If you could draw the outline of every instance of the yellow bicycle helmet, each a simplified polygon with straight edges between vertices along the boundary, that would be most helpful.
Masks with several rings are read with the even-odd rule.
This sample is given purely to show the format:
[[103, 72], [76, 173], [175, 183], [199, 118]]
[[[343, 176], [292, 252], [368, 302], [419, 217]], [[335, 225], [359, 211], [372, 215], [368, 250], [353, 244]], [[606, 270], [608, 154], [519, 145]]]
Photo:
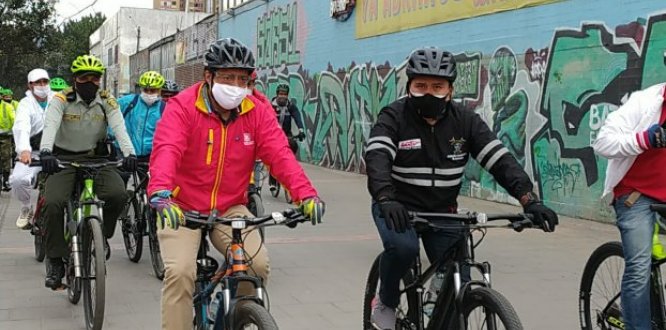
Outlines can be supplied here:
[[138, 86], [144, 88], [161, 88], [165, 85], [165, 80], [163, 76], [159, 73], [155, 71], [147, 71], [141, 75], [138, 82]]
[[101, 75], [105, 73], [105, 68], [100, 59], [92, 55], [81, 55], [76, 58], [73, 62], [71, 66], [71, 70], [73, 74], [90, 73], [96, 73]]

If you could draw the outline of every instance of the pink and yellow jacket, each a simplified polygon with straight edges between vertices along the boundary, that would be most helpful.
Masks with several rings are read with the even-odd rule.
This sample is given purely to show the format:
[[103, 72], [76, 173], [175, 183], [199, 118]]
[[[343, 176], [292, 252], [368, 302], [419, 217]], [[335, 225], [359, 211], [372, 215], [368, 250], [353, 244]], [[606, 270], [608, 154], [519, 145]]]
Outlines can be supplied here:
[[215, 209], [223, 213], [231, 206], [247, 203], [247, 190], [255, 159], [260, 158], [269, 166], [274, 177], [288, 188], [295, 201], [317, 196], [317, 193], [290, 149], [286, 137], [275, 119], [274, 111], [251, 95], [245, 98], [240, 107], [241, 111], [236, 118], [225, 125], [208, 105], [207, 84], [197, 83], [170, 99], [156, 129], [150, 161], [150, 180], [147, 188], [149, 196], [160, 190], [172, 190], [172, 198], [184, 211], [192, 210], [207, 213]]

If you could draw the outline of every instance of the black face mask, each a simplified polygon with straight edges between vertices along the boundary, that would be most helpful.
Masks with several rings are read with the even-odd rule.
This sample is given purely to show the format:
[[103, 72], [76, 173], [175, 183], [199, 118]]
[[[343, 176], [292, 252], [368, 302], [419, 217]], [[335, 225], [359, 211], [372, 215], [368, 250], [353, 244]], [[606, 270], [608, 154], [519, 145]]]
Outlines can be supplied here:
[[12, 101], [9, 99], [2, 99], [2, 101], [4, 101], [5, 103], [9, 103]]
[[421, 116], [425, 118], [436, 119], [440, 118], [444, 113], [447, 107], [449, 102], [446, 97], [440, 98], [434, 96], [430, 94], [426, 94], [426, 95], [418, 97], [410, 96], [408, 100], [412, 106]]
[[84, 100], [88, 105], [95, 99], [98, 89], [99, 91], [99, 86], [92, 82], [80, 83], [76, 82], [75, 87], [76, 91], [83, 101]]
[[282, 107], [287, 105], [288, 104], [288, 100], [287, 97], [277, 97], [276, 100], [277, 105]]

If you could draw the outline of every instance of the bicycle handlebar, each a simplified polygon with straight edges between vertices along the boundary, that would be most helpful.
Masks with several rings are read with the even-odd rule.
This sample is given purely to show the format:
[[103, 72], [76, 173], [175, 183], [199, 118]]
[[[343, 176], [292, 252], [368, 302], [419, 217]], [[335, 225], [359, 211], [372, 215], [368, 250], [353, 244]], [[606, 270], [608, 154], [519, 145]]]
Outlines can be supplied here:
[[[120, 167], [122, 164], [122, 160], [112, 161], [107, 160], [93, 161], [70, 161], [58, 160], [58, 166], [62, 169], [70, 167], [70, 168], [93, 169], [98, 169], [109, 166], [113, 166]], [[40, 159], [31, 159], [30, 167], [35, 167], [42, 166]]]
[[254, 218], [242, 217], [231, 218], [219, 217], [216, 211], [210, 214], [202, 214], [198, 212], [190, 211], [184, 213], [186, 222], [190, 224], [201, 225], [205, 227], [211, 227], [212, 225], [219, 224], [230, 226], [235, 229], [244, 229], [250, 226], [263, 227], [278, 225], [285, 225], [293, 228], [299, 223], [309, 221], [309, 220], [305, 218], [301, 211], [296, 208], [292, 208], [279, 212], [274, 212], [269, 215]]
[[[517, 213], [495, 214], [491, 214], [471, 212], [461, 214], [455, 213], [440, 213], [418, 212], [409, 212], [413, 224], [424, 224], [434, 228], [445, 229], [455, 227], [450, 224], [435, 223], [439, 221], [455, 221], [462, 222], [473, 228], [510, 228], [520, 232], [525, 228], [534, 228], [533, 217], [531, 214]], [[507, 220], [511, 224], [496, 226], [488, 224], [489, 221]]]

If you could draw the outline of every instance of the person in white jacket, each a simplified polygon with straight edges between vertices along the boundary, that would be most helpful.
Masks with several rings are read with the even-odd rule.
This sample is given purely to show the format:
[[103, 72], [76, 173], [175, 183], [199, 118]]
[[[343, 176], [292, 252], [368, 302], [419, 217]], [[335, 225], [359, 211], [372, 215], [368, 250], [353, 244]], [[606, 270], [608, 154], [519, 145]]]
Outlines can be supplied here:
[[625, 329], [640, 330], [651, 329], [650, 293], [649, 289], [652, 252], [652, 237], [655, 229], [656, 213], [650, 210], [650, 204], [666, 202], [666, 173], [663, 169], [666, 164], [666, 105], [664, 101], [666, 94], [666, 84], [662, 83], [633, 93], [625, 104], [615, 111], [609, 114], [593, 144], [593, 148], [597, 154], [609, 159], [605, 180], [604, 197], [612, 197], [623, 247], [625, 262], [625, 268], [621, 284], [621, 300]]
[[50, 79], [48, 73], [43, 69], [38, 68], [28, 72], [28, 90], [25, 97], [20, 101], [17, 107], [13, 133], [18, 159], [9, 180], [14, 195], [21, 203], [21, 211], [16, 222], [17, 227], [24, 229], [28, 228], [33, 212], [31, 200], [31, 190], [40, 167], [29, 167], [34, 152], [38, 154], [41, 135], [44, 125], [44, 113], [54, 94], [51, 90], [49, 85]]

